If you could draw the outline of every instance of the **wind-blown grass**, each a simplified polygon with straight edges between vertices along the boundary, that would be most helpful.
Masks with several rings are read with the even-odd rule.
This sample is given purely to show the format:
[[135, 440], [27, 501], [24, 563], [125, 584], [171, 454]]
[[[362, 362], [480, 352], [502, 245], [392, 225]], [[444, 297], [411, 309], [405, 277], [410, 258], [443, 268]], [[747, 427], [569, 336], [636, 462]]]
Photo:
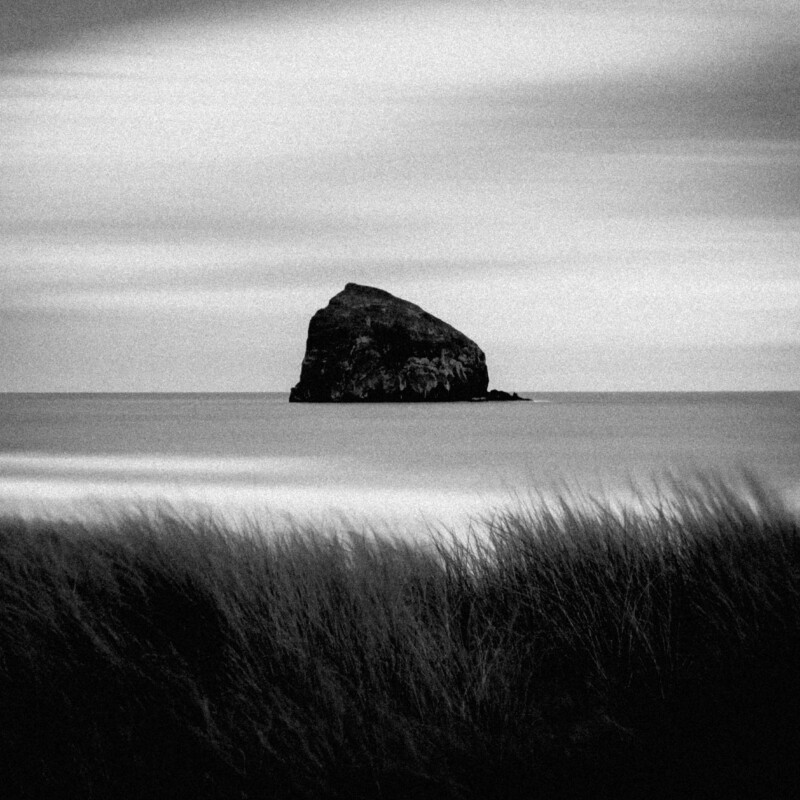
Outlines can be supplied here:
[[567, 497], [552, 504], [532, 504], [486, 518], [467, 540], [440, 533], [425, 543], [357, 532], [336, 534], [300, 526], [269, 531], [161, 512], [130, 511], [95, 522], [0, 519], [0, 782], [6, 797], [159, 798], [317, 798], [794, 797], [800, 789], [800, 534], [798, 519], [755, 483], [735, 488], [707, 480], [689, 485], [669, 487], [661, 501], [632, 512]]

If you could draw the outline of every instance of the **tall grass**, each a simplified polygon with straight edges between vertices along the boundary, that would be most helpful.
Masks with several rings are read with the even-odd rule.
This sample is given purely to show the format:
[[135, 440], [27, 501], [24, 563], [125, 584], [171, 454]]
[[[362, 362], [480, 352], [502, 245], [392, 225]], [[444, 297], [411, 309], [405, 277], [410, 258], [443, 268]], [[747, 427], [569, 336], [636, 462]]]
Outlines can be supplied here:
[[703, 480], [669, 487], [660, 501], [634, 511], [568, 497], [486, 517], [467, 539], [440, 533], [421, 543], [356, 531], [332, 533], [299, 526], [270, 531], [163, 512], [127, 511], [95, 522], [0, 519], [0, 785], [5, 797], [162, 798], [318, 798], [795, 797], [800, 789], [800, 534], [799, 520], [753, 481], [745, 487]]

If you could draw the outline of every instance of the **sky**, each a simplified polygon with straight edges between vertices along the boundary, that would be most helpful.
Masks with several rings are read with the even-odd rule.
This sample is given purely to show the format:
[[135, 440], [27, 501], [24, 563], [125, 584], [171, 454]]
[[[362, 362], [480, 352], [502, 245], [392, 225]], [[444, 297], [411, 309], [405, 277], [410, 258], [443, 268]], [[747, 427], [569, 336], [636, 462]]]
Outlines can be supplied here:
[[298, 379], [310, 317], [350, 281], [377, 286], [420, 305], [473, 338], [485, 350], [492, 387], [518, 391], [800, 390], [800, 5], [794, 0], [561, 0], [462, 0], [283, 2], [187, 0], [5, 0], [0, 11], [0, 391], [287, 391]]

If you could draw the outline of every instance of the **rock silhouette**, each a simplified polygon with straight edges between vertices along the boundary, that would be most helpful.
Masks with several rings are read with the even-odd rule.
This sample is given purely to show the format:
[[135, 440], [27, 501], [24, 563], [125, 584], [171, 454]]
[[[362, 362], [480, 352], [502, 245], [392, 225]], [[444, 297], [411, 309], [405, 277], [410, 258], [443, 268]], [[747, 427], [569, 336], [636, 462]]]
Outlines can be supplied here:
[[299, 382], [290, 392], [290, 402], [315, 402], [446, 401], [480, 399], [495, 399], [487, 391], [489, 381], [485, 355], [478, 345], [452, 326], [428, 313], [418, 306], [377, 288], [348, 283], [343, 291], [333, 297], [327, 306], [314, 314], [309, 325], [307, 345]]

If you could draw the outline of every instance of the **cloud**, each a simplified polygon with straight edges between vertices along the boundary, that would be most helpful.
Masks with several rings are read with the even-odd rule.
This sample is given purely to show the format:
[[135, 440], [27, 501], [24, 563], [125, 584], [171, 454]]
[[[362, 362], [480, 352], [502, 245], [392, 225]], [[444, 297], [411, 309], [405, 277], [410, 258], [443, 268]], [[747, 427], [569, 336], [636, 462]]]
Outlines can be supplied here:
[[[50, 47], [67, 46], [78, 41], [88, 33], [100, 33], [109, 28], [139, 24], [213, 12], [218, 5], [215, 0], [57, 0], [4, 0], [0, 13], [0, 54]], [[289, 5], [293, 0], [229, 0], [225, 7], [245, 9], [256, 6], [263, 10]]]
[[[646, 348], [658, 339], [677, 347], [789, 343], [800, 340], [789, 297], [796, 296], [800, 170], [800, 13], [793, 2], [625, 3], [359, 3], [232, 5], [223, 13], [199, 2], [84, 5], [56, 47], [50, 37], [68, 3], [35, 6], [30, 38], [19, 34], [0, 64], [0, 153], [5, 169], [0, 195], [0, 303], [6, 315], [5, 330], [22, 349], [40, 319], [57, 329], [65, 341], [55, 361], [44, 354], [55, 343], [43, 334], [25, 352], [50, 370], [80, 370], [82, 348], [112, 355], [131, 336], [155, 352], [140, 359], [152, 385], [166, 385], [176, 373], [149, 322], [174, 316], [169, 335], [202, 316], [209, 329], [186, 339], [236, 362], [219, 385], [249, 378], [233, 348], [269, 327], [275, 389], [287, 384], [298, 366], [286, 343], [302, 338], [309, 315], [349, 280], [378, 285], [415, 301], [470, 333], [513, 372], [514, 354], [539, 341], [553, 348]], [[172, 352], [207, 375], [211, 362], [185, 345]], [[121, 364], [108, 379], [134, 386], [134, 373]], [[237, 313], [247, 334], [228, 336]]]
[[[240, 314], [261, 314], [266, 309], [280, 307], [283, 314], [290, 312], [302, 313], [316, 301], [316, 292], [294, 290], [290, 294], [284, 284], [279, 291], [262, 288], [236, 289], [225, 287], [211, 289], [194, 287], [87, 289], [48, 290], [32, 292], [20, 292], [8, 300], [6, 308], [34, 310], [41, 309], [98, 312], [112, 311], [132, 314], [195, 311], [205, 312], [214, 315], [221, 311], [235, 311]], [[290, 298], [295, 301], [292, 309], [289, 303]]]

